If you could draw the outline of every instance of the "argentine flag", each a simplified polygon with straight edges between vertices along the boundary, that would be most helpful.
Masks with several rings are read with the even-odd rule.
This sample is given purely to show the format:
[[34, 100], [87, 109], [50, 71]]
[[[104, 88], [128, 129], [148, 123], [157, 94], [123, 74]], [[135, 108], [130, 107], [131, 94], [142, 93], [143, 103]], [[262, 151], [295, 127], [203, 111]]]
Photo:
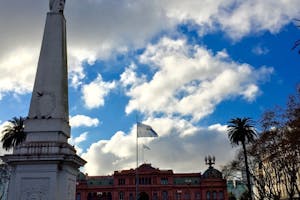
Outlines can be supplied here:
[[137, 137], [158, 137], [158, 134], [153, 130], [151, 126], [140, 123], [137, 123]]

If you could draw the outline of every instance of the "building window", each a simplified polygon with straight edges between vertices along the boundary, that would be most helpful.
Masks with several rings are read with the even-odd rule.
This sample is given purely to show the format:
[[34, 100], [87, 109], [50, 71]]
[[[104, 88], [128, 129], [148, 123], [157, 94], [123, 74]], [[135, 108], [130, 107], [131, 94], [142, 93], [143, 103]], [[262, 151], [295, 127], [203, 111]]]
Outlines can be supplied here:
[[99, 192], [98, 199], [106, 199], [107, 194], [105, 193], [107, 192]]
[[185, 192], [184, 196], [184, 200], [190, 200], [190, 193], [189, 192]]
[[92, 194], [90, 193], [88, 193], [87, 200], [92, 200]]
[[107, 195], [107, 200], [112, 200], [112, 196], [111, 192], [108, 192]]
[[181, 200], [181, 191], [177, 191], [175, 195], [176, 196], [176, 200]]
[[161, 184], [163, 185], [167, 185], [168, 183], [168, 178], [164, 177], [165, 178], [161, 178]]
[[220, 191], [219, 194], [219, 198], [220, 200], [224, 200], [224, 195], [223, 191]]
[[200, 200], [201, 198], [201, 193], [197, 192], [195, 194], [195, 198], [196, 200]]
[[139, 184], [144, 185], [150, 185], [151, 183], [151, 178], [146, 177], [143, 177], [139, 178]]
[[157, 192], [154, 192], [153, 194], [153, 198], [151, 199], [155, 200], [158, 200], [158, 196]]
[[81, 200], [81, 195], [82, 194], [78, 193], [76, 195], [76, 200]]
[[167, 191], [163, 191], [162, 194], [162, 200], [168, 200], [168, 192]]
[[125, 185], [125, 179], [124, 178], [120, 178], [119, 180], [118, 178], [118, 184], [121, 185]]
[[217, 200], [217, 192], [215, 191], [213, 191], [213, 200]]
[[129, 195], [129, 200], [134, 200], [133, 194], [131, 192]]
[[119, 192], [119, 200], [124, 200], [124, 192]]
[[207, 191], [206, 195], [206, 199], [209, 200], [211, 199], [211, 196], [210, 191]]

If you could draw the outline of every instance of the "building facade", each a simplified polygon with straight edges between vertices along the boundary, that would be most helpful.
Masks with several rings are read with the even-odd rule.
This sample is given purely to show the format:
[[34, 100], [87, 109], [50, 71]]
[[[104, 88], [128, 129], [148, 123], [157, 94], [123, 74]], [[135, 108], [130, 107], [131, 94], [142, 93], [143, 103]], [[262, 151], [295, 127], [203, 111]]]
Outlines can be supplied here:
[[[109, 176], [90, 176], [82, 174], [78, 176], [76, 191], [76, 200], [136, 200], [136, 194], [139, 194], [139, 199], [142, 200], [223, 200], [228, 199], [226, 183], [226, 180], [222, 178], [222, 173], [210, 166], [203, 174], [199, 173], [174, 173], [173, 170], [162, 170], [152, 167], [151, 164], [142, 164], [137, 170], [133, 169], [119, 171], [115, 171], [113, 175]], [[138, 183], [136, 188], [136, 180], [139, 180]]]

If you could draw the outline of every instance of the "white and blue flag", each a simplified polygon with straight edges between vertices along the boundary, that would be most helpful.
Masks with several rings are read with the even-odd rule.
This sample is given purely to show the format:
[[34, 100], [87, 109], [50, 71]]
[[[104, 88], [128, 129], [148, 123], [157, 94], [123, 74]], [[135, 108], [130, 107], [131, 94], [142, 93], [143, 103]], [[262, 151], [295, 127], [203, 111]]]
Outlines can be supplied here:
[[153, 130], [151, 126], [140, 123], [137, 123], [137, 137], [158, 137], [158, 134]]
[[150, 147], [144, 144], [143, 145], [143, 149], [150, 150], [151, 150]]

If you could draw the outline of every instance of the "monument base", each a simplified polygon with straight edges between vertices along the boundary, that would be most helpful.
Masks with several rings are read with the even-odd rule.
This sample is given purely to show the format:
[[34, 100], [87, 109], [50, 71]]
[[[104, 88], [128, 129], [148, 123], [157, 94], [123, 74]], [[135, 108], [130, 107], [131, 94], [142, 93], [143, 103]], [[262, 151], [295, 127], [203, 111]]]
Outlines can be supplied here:
[[8, 200], [75, 200], [76, 182], [76, 178], [78, 174], [78, 168], [86, 163], [85, 161], [75, 154], [74, 155], [60, 154], [47, 154], [41, 155], [37, 154], [33, 155], [18, 155], [12, 154], [14, 155], [6, 155], [2, 158], [11, 166], [11, 174], [8, 192]]

